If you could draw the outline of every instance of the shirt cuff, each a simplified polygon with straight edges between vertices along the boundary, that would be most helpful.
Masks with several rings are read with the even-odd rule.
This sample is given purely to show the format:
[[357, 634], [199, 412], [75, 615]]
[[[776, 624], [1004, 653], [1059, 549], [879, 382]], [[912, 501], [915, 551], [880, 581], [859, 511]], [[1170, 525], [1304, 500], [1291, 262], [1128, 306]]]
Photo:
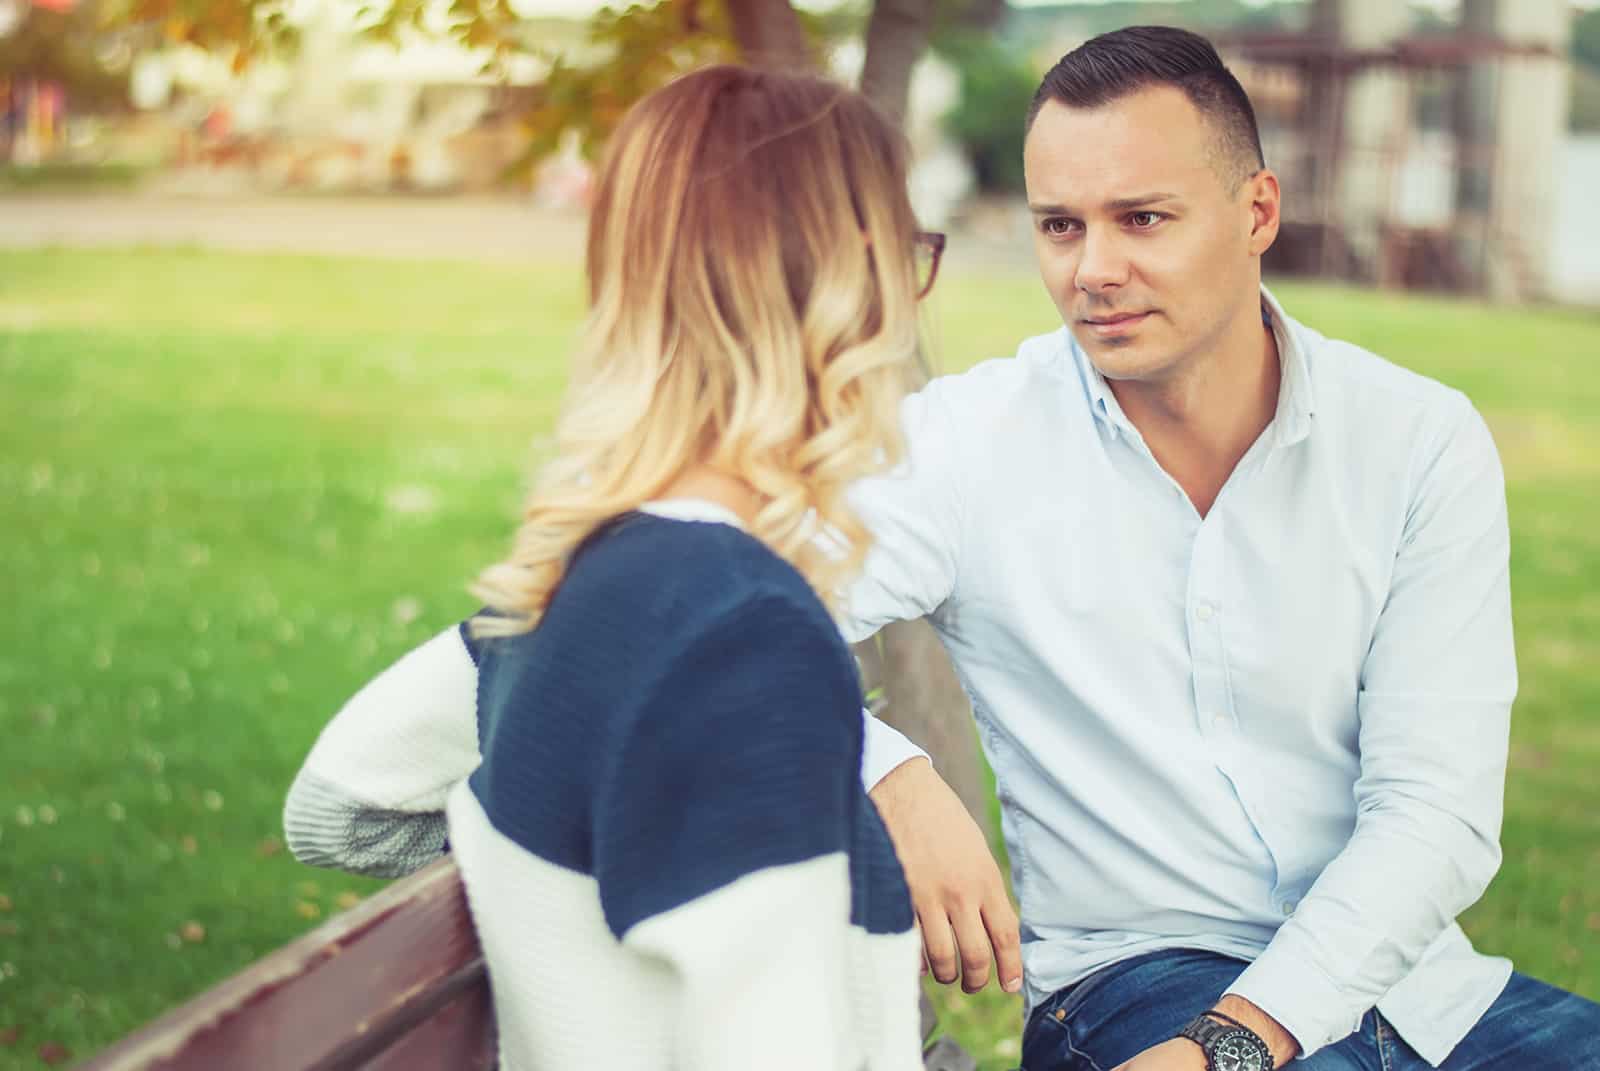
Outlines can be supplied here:
[[1293, 1036], [1300, 1048], [1299, 1059], [1303, 1059], [1359, 1030], [1364, 1010], [1351, 1013], [1342, 990], [1316, 965], [1310, 951], [1291, 929], [1281, 929], [1261, 955], [1241, 973], [1225, 992], [1249, 1000]]
[[870, 792], [885, 776], [904, 763], [915, 758], [930, 758], [927, 754], [899, 732], [875, 717], [863, 707], [864, 739], [861, 768], [861, 778], [864, 789]]

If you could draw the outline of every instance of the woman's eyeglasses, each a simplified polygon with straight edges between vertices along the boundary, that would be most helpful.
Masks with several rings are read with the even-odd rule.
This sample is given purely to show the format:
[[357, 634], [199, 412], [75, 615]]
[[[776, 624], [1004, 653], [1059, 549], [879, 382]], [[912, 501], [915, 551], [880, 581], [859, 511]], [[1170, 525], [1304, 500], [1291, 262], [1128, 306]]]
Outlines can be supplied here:
[[914, 237], [914, 250], [916, 278], [918, 289], [916, 295], [917, 300], [921, 300], [930, 292], [935, 280], [946, 242], [946, 235], [938, 232], [917, 232]]

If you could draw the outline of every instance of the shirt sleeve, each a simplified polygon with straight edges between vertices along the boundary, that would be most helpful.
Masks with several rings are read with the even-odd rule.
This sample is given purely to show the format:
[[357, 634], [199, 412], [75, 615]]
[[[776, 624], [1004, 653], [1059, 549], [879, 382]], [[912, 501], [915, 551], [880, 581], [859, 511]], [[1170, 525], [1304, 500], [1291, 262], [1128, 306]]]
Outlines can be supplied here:
[[[891, 622], [917, 619], [934, 611], [954, 592], [963, 523], [955, 421], [938, 381], [903, 402], [901, 416], [907, 456], [893, 472], [861, 481], [850, 493], [850, 503], [874, 538], [861, 573], [848, 590], [839, 622], [848, 642], [857, 643]], [[865, 745], [860, 779], [869, 791], [887, 774], [910, 759], [929, 756], [905, 736], [863, 710]]]
[[447, 831], [444, 807], [449, 790], [472, 772], [480, 762], [477, 731], [477, 666], [460, 627], [450, 628], [408, 653], [361, 689], [324, 728], [289, 790], [283, 816], [288, 849], [303, 863], [390, 878], [408, 873], [435, 859], [445, 848]]
[[1262, 954], [1230, 988], [1280, 1021], [1308, 1055], [1358, 1029], [1360, 1018], [1406, 975], [1441, 932], [1482, 895], [1502, 859], [1499, 845], [1511, 707], [1517, 684], [1511, 620], [1508, 526], [1502, 467], [1482, 418], [1462, 399], [1457, 421], [1420, 460], [1409, 516], [1394, 565], [1388, 601], [1380, 615], [1358, 693], [1360, 776], [1355, 786], [1357, 818], [1354, 832]]
[[860, 773], [863, 788], [870, 792], [884, 777], [904, 763], [916, 758], [932, 759], [927, 753], [894, 728], [876, 717], [863, 706], [862, 711], [864, 743]]
[[675, 1066], [715, 1071], [761, 1067], [812, 1071], [859, 1067], [846, 987], [851, 900], [849, 858], [852, 800], [859, 795], [859, 697], [848, 658], [826, 622], [766, 599], [694, 639], [640, 710], [602, 780], [595, 806], [594, 870], [606, 923], [626, 947], [665, 962], [679, 990]]
[[937, 609], [955, 590], [963, 522], [963, 509], [956, 423], [945, 398], [944, 385], [937, 381], [902, 403], [901, 418], [907, 455], [893, 472], [863, 480], [852, 488], [848, 501], [874, 538], [860, 575], [848, 588], [840, 625], [850, 643], [862, 641], [890, 622], [923, 617]]

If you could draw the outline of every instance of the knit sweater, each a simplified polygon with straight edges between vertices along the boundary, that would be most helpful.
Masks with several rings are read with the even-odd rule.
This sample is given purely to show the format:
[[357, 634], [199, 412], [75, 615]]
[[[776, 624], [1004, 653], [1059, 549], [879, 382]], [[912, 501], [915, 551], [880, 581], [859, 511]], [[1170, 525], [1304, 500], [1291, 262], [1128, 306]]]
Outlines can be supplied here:
[[[917, 1069], [917, 946], [905, 882], [883, 825], [860, 783], [862, 732], [855, 665], [833, 622], [802, 577], [758, 541], [732, 525], [631, 513], [580, 550], [537, 629], [519, 637], [475, 642], [465, 627], [444, 633], [364, 689], [325, 730], [291, 791], [284, 816], [291, 848], [302, 861], [370, 872], [399, 873], [431, 859], [445, 830], [434, 814], [441, 803], [489, 968], [506, 1071], [557, 1069]], [[468, 674], [477, 677], [476, 754], [449, 738], [418, 693], [454, 694]], [[402, 707], [422, 713], [397, 725], [384, 715]]]

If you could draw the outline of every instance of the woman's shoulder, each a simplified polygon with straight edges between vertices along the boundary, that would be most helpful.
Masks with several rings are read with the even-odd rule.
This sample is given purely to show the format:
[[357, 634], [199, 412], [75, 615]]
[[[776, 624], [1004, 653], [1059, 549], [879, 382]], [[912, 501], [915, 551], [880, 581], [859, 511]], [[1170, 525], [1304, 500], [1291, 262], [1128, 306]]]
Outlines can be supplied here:
[[604, 711], [603, 720], [622, 731], [650, 697], [670, 701], [675, 693], [725, 682], [774, 680], [802, 669], [805, 688], [796, 701], [836, 705], [860, 702], [856, 665], [832, 617], [801, 574], [749, 533], [730, 524], [683, 521], [635, 513], [621, 516], [595, 534], [579, 549], [537, 628], [528, 633], [480, 642], [475, 651], [489, 694], [510, 701], [531, 693], [546, 697], [556, 691], [589, 709]]
[[641, 621], [650, 620], [684, 638], [736, 618], [758, 628], [763, 616], [777, 615], [791, 628], [801, 622], [836, 633], [827, 610], [798, 571], [754, 536], [731, 524], [715, 521], [685, 520], [635, 512], [620, 517], [592, 539], [575, 558], [563, 587], [582, 598], [624, 602], [637, 609]]

